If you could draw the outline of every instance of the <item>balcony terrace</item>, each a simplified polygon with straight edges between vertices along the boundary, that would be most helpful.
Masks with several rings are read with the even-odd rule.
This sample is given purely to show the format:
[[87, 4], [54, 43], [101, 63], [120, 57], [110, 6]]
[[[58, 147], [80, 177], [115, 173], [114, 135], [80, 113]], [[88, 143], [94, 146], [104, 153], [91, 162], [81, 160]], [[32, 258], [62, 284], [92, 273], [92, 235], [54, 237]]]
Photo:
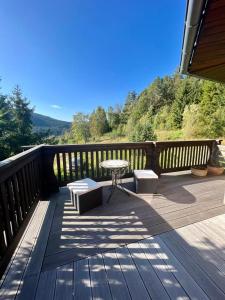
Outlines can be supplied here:
[[[190, 167], [196, 165], [206, 165], [212, 153], [213, 140], [198, 141], [156, 142], [102, 145], [37, 146], [1, 163], [0, 172], [1, 201], [0, 205], [0, 258], [2, 275], [0, 294], [0, 299], [148, 299], [225, 299], [225, 277], [224, 273], [225, 255], [225, 207], [224, 202], [225, 176], [208, 176], [204, 178], [195, 178], [190, 175]], [[90, 177], [100, 181], [103, 186], [103, 205], [81, 215], [77, 215], [65, 184], [70, 181], [86, 177]], [[99, 168], [99, 162], [107, 158], [122, 158], [130, 161], [130, 167], [123, 181], [124, 186], [129, 192], [129, 196], [117, 190], [109, 203], [105, 203], [109, 193], [110, 175]], [[158, 194], [135, 194], [132, 176], [133, 169], [151, 168], [160, 175]]]

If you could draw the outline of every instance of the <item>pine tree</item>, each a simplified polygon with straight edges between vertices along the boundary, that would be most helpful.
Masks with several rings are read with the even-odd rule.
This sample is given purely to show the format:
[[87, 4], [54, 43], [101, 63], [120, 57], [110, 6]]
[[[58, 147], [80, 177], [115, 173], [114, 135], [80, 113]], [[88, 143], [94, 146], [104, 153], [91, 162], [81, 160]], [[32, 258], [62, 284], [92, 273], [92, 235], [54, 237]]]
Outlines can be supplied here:
[[32, 141], [32, 122], [31, 117], [33, 110], [33, 109], [29, 107], [30, 103], [25, 97], [23, 97], [21, 89], [17, 86], [16, 86], [12, 93], [12, 94], [9, 99], [12, 109], [12, 120], [15, 127], [14, 128], [14, 133], [11, 142], [11, 146], [13, 150], [13, 152], [19, 152], [22, 145], [29, 145]]
[[0, 94], [0, 160], [2, 160], [11, 155], [10, 141], [12, 136], [13, 130], [15, 127], [11, 119], [12, 115], [11, 108], [9, 103], [7, 100], [7, 96], [3, 95]]
[[125, 102], [122, 112], [121, 116], [121, 120], [120, 120], [122, 124], [126, 124], [134, 106], [138, 98], [137, 93], [134, 91], [130, 91], [127, 96]]

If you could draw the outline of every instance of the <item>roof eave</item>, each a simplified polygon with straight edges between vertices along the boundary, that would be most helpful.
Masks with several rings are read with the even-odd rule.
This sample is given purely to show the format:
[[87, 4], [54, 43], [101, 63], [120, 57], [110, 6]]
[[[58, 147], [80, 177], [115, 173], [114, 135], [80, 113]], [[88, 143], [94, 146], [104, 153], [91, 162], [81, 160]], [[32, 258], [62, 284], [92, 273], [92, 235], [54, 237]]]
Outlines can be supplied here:
[[194, 47], [198, 36], [199, 29], [204, 8], [207, 1], [205, 0], [188, 0], [187, 4], [186, 15], [184, 32], [182, 50], [180, 66], [180, 73], [184, 74], [188, 74], [188, 70], [191, 60], [193, 52]]

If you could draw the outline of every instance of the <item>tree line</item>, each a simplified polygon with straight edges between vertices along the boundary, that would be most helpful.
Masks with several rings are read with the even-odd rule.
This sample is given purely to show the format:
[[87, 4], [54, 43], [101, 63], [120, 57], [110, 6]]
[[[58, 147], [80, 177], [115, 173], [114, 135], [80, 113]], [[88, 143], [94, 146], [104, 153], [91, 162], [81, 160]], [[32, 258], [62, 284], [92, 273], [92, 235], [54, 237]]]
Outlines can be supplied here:
[[28, 145], [46, 143], [55, 143], [55, 139], [51, 136], [49, 131], [33, 132], [32, 115], [34, 108], [30, 107], [30, 102], [24, 97], [20, 88], [16, 86], [10, 95], [5, 95], [0, 92], [0, 161], [8, 157], [17, 153], [21, 152], [21, 146]]
[[179, 138], [185, 139], [206, 138], [220, 138], [225, 137], [225, 85], [218, 83], [187, 76], [183, 76], [176, 72], [169, 76], [159, 77], [154, 80], [148, 87], [138, 94], [134, 91], [130, 91], [125, 100], [123, 105], [116, 105], [105, 109], [99, 105], [91, 114], [85, 114], [81, 112], [74, 115], [71, 129], [58, 139], [51, 135], [50, 131], [42, 132], [33, 132], [32, 118], [32, 113], [34, 109], [30, 106], [30, 102], [24, 97], [21, 90], [17, 85], [10, 95], [5, 95], [0, 92], [0, 160], [10, 156], [21, 151], [21, 146], [25, 145], [45, 143], [81, 143], [98, 142], [102, 136], [107, 134], [111, 136], [113, 141], [115, 137], [123, 137], [127, 141], [139, 141], [156, 140], [159, 136], [160, 131], [174, 131], [179, 133], [172, 139]]
[[99, 105], [90, 115], [79, 113], [75, 114], [73, 118], [72, 128], [62, 137], [61, 142], [66, 143], [86, 143], [92, 141], [96, 141], [106, 133], [110, 133], [114, 136], [125, 136], [128, 141], [144, 141], [157, 139], [157, 132], [163, 131], [178, 131], [178, 137], [185, 139], [206, 138], [216, 138], [225, 136], [225, 86], [222, 84], [187, 76], [183, 76], [176, 72], [170, 76], [158, 77], [145, 89], [139, 95], [134, 91], [130, 91], [122, 106], [118, 105], [105, 109]]

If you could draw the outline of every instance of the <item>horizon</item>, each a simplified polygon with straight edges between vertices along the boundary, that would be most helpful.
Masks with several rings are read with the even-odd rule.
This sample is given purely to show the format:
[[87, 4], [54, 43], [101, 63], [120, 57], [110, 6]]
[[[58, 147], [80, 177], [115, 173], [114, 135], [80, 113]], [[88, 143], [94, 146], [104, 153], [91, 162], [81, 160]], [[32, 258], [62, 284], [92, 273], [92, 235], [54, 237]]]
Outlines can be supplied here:
[[135, 90], [138, 94], [156, 78], [172, 74], [179, 65], [182, 45], [184, 18], [186, 1], [166, 0], [156, 2], [144, 1], [125, 1], [121, 4], [118, 0], [106, 3], [102, 0], [93, 1], [69, 1], [67, 6], [60, 1], [52, 1], [31, 3], [27, 0], [17, 3], [10, 3], [5, 1], [0, 12], [0, 36], [4, 46], [0, 60], [1, 91], [6, 94], [10, 93], [15, 85], [19, 84], [24, 94], [35, 108], [35, 112], [53, 118], [71, 122], [74, 114], [78, 112], [90, 113], [98, 106], [105, 108], [119, 104], [123, 104], [129, 91]]

